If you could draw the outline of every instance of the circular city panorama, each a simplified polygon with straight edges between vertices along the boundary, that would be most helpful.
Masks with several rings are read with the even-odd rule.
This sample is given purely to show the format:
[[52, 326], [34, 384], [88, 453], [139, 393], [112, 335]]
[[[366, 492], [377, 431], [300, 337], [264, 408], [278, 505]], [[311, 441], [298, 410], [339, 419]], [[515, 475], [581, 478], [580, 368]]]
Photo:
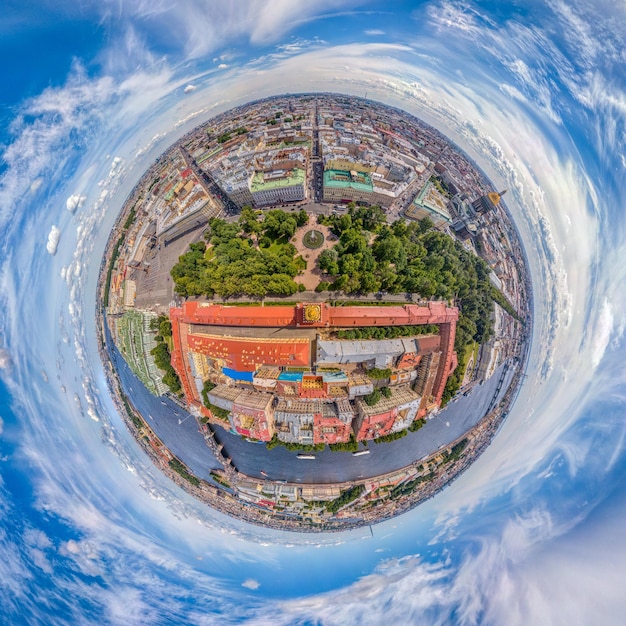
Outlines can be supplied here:
[[502, 196], [463, 153], [432, 127], [401, 111], [362, 99], [328, 94], [277, 97], [240, 107], [200, 125], [160, 156], [129, 196], [110, 238], [100, 276], [99, 328], [110, 388], [130, 429], [157, 465], [185, 489], [216, 509], [255, 523], [293, 530], [341, 530], [397, 515], [436, 493], [477, 458], [506, 416], [521, 381], [531, 327], [529, 290], [523, 250]]

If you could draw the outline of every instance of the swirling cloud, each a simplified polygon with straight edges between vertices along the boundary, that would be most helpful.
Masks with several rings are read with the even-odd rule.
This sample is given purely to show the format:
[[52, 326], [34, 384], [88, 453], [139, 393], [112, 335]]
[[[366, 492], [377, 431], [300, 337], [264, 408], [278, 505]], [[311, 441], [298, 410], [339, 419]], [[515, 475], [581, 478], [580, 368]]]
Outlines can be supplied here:
[[[621, 510], [608, 510], [594, 526], [592, 513], [623, 466], [623, 329], [625, 325], [623, 188], [624, 82], [615, 71], [621, 61], [624, 17], [618, 6], [589, 19], [597, 5], [553, 2], [543, 6], [542, 21], [487, 14], [476, 6], [454, 2], [425, 3], [408, 15], [395, 40], [385, 40], [386, 25], [360, 23], [355, 33], [311, 27], [316, 16], [338, 28], [346, 13], [370, 5], [332, 2], [291, 2], [86, 4], [83, 9], [110, 30], [113, 46], [98, 53], [103, 73], [90, 73], [77, 61], [68, 77], [20, 104], [5, 143], [0, 188], [0, 230], [3, 236], [0, 370], [11, 391], [19, 423], [19, 456], [29, 468], [35, 503], [28, 513], [62, 520], [61, 540], [33, 525], [20, 529], [20, 544], [2, 534], [2, 607], [9, 615], [38, 614], [28, 587], [39, 574], [64, 582], [45, 593], [66, 610], [67, 621], [80, 622], [80, 608], [70, 606], [65, 596], [79, 598], [102, 620], [113, 622], [231, 620], [340, 623], [394, 621], [525, 623], [557, 622], [565, 605], [570, 618], [592, 621], [594, 608], [577, 589], [591, 589], [601, 600], [600, 622], [616, 621], [622, 603], [615, 586], [595, 584], [608, 569], [617, 581], [623, 573], [602, 536], [616, 537], [617, 555], [626, 538], [620, 530]], [[436, 125], [466, 150], [498, 185], [509, 187], [508, 205], [526, 243], [534, 279], [536, 310], [532, 356], [525, 387], [495, 442], [468, 472], [436, 499], [391, 524], [379, 525], [367, 542], [358, 533], [312, 538], [247, 527], [203, 508], [166, 480], [147, 460], [122, 423], [108, 393], [94, 337], [95, 278], [106, 237], [127, 194], [158, 153], [200, 121], [237, 104], [279, 91], [329, 90], [371, 97], [403, 108]], [[4, 519], [23, 518], [6, 486], [1, 485], [0, 506]], [[54, 222], [53, 257], [36, 254]], [[278, 579], [290, 601], [248, 599], [275, 593]], [[198, 605], [190, 610], [189, 588]]]

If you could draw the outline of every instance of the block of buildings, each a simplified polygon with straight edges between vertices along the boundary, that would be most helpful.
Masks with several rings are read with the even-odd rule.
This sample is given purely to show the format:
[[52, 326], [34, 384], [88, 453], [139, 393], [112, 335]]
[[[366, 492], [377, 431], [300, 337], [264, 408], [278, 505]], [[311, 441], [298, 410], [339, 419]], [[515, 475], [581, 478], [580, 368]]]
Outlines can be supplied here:
[[372, 196], [374, 190], [371, 175], [367, 172], [360, 171], [326, 170], [323, 176], [323, 200], [326, 202], [359, 202], [368, 204], [372, 203]]
[[252, 198], [255, 206], [260, 207], [279, 205], [284, 203], [301, 201], [306, 198], [306, 171], [300, 167], [289, 170], [278, 169], [267, 172], [256, 172], [252, 178], [250, 188]]
[[473, 209], [478, 213], [488, 213], [494, 209], [499, 204], [502, 197], [508, 190], [504, 190], [500, 192], [491, 192], [483, 195], [476, 199], [472, 204]]
[[150, 327], [150, 322], [158, 317], [151, 311], [128, 310], [120, 318], [111, 318], [114, 333], [117, 338], [116, 342], [124, 358], [133, 372], [149, 390], [153, 395], [161, 395], [165, 393], [167, 388], [162, 381], [162, 373], [156, 365], [151, 350], [156, 346], [155, 333]]
[[318, 339], [317, 344], [316, 364], [321, 365], [330, 365], [361, 364], [382, 369], [394, 366], [399, 359], [408, 355], [419, 356], [439, 349], [440, 341], [438, 335], [418, 337], [376, 340], [324, 340]]
[[263, 441], [269, 441], [274, 433], [274, 410], [272, 406], [273, 400], [273, 395], [251, 391], [241, 391], [233, 402], [229, 418], [232, 426], [238, 433], [246, 437]]
[[400, 431], [408, 427], [416, 417], [420, 406], [421, 398], [418, 394], [407, 387], [401, 388], [391, 388], [391, 394], [389, 398], [383, 397], [373, 406], [369, 406], [363, 399], [359, 398], [355, 401], [357, 412], [355, 423], [356, 440], [369, 440]]
[[321, 402], [321, 413], [314, 421], [314, 443], [320, 443], [331, 444], [348, 441], [352, 432], [351, 426], [354, 416], [354, 411], [348, 400], [341, 400], [337, 402]]
[[405, 216], [411, 219], [420, 220], [427, 217], [431, 219], [435, 226], [448, 225], [452, 223], [453, 219], [447, 205], [447, 199], [440, 193], [432, 182], [428, 181], [420, 191], [405, 212]]
[[[420, 305], [331, 307], [328, 303], [300, 303], [290, 306], [265, 307], [261, 306], [236, 307], [186, 301], [181, 308], [171, 308], [173, 346], [172, 363], [180, 378], [190, 410], [198, 415], [214, 416], [202, 403], [203, 382], [210, 379], [215, 385], [208, 397], [211, 404], [229, 412], [232, 428], [244, 436], [269, 442], [274, 433], [284, 443], [309, 444], [346, 442], [353, 433], [360, 439], [368, 439], [406, 428], [417, 417], [422, 417], [440, 404], [446, 381], [456, 366], [454, 342], [458, 310], [441, 301]], [[316, 338], [316, 351], [312, 354], [313, 335], [302, 329], [322, 329], [433, 324], [439, 327], [439, 334], [390, 339], [353, 341]], [[373, 392], [375, 383], [368, 375], [369, 368], [390, 370], [384, 383], [391, 391], [391, 398], [384, 398], [374, 407], [368, 407], [362, 398]], [[237, 335], [236, 328], [246, 328], [245, 336]], [[268, 332], [268, 328], [280, 329], [280, 335]]]
[[283, 399], [278, 401], [275, 411], [275, 428], [278, 439], [287, 443], [300, 443], [310, 445], [314, 444], [314, 421], [321, 418], [321, 407], [314, 401], [294, 399], [295, 400], [287, 400]]

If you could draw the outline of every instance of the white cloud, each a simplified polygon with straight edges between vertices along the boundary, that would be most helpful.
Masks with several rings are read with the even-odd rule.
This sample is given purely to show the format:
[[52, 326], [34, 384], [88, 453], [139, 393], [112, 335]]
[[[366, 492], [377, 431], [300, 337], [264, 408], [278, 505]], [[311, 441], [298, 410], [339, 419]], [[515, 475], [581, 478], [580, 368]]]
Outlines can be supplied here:
[[10, 366], [11, 362], [10, 354], [9, 353], [6, 349], [2, 348], [0, 348], [0, 369], [6, 369]]
[[440, 614], [446, 611], [446, 593], [450, 589], [446, 582], [447, 570], [439, 564], [424, 563], [417, 555], [385, 561], [374, 573], [361, 577], [358, 581], [339, 590], [271, 604], [264, 613], [250, 623], [256, 626], [265, 623], [271, 617], [271, 623], [279, 626], [297, 623], [322, 623], [331, 626], [346, 624], [362, 624], [366, 626], [377, 626], [382, 623], [415, 624], [421, 623], [443, 624]]
[[74, 213], [78, 209], [82, 207], [86, 199], [86, 195], [77, 194], [73, 194], [67, 198], [66, 203], [66, 207], [69, 212]]
[[87, 80], [81, 68], [76, 68], [64, 87], [47, 89], [41, 94], [25, 103], [10, 128], [11, 133], [10, 142], [1, 155], [7, 166], [0, 179], [0, 225], [10, 217], [12, 204], [21, 199], [34, 181], [43, 178], [48, 186], [52, 186], [66, 161], [81, 144], [72, 138], [81, 135], [82, 130], [97, 123], [103, 108], [109, 102], [114, 90], [113, 80], [108, 76], [93, 81]]
[[47, 251], [51, 255], [55, 255], [58, 245], [61, 233], [60, 229], [55, 225], [53, 225], [50, 230], [46, 246]]
[[613, 324], [614, 320], [611, 305], [605, 297], [601, 307], [598, 321], [596, 326], [596, 330], [593, 334], [594, 341], [593, 342], [591, 362], [592, 367], [596, 368], [599, 364], [609, 343], [613, 329]]
[[43, 178], [39, 178], [35, 179], [31, 184], [29, 190], [29, 192], [33, 194], [37, 191], [38, 191], [41, 186], [43, 183]]
[[188, 84], [184, 87], [183, 91], [187, 94], [192, 92], [196, 90], [198, 88], [194, 85], [192, 84]]
[[218, 66], [218, 69], [224, 69], [228, 68], [228, 65], [224, 63], [220, 63]]
[[242, 582], [241, 586], [251, 590], [256, 590], [260, 587], [260, 583], [256, 580], [251, 578], [249, 578]]
[[368, 29], [364, 31], [365, 34], [369, 36], [381, 36], [386, 34], [387, 33], [383, 30], [379, 29]]
[[[129, 64], [136, 56], [143, 60], [143, 66], [150, 66], [145, 43], [155, 33], [161, 34], [165, 28], [170, 41], [184, 49], [186, 59], [198, 59], [210, 54], [216, 58], [224, 57], [224, 53], [214, 54], [222, 47], [241, 38], [247, 39], [254, 45], [268, 45], [282, 40], [286, 33], [307, 22], [336, 13], [341, 13], [368, 2], [361, 0], [319, 0], [315, 2], [308, 0], [275, 0], [271, 2], [255, 0], [242, 0], [234, 3], [229, 0], [216, 0], [210, 4], [189, 0], [180, 0], [176, 2], [140, 2], [120, 5], [118, 19], [123, 18], [128, 25], [117, 43], [118, 52], [111, 52], [116, 64]], [[107, 6], [104, 11], [111, 11]]]

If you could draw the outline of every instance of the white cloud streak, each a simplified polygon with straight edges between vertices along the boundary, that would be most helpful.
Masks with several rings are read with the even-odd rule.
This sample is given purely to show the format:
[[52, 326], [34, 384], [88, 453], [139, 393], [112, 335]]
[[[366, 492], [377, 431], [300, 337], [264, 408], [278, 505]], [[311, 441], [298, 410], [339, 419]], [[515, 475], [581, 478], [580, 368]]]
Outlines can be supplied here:
[[49, 231], [46, 247], [49, 254], [54, 256], [56, 253], [61, 233], [60, 229], [54, 224]]
[[86, 195], [77, 194], [73, 194], [67, 198], [66, 203], [66, 208], [70, 213], [74, 213], [78, 209], [82, 207], [86, 199]]
[[[170, 484], [148, 463], [116, 416], [104, 385], [93, 334], [95, 265], [116, 210], [161, 143], [174, 139], [196, 122], [242, 101], [284, 90], [334, 90], [369, 96], [410, 110], [446, 131], [471, 154], [497, 183], [506, 183], [512, 191], [507, 200], [528, 245], [537, 288], [537, 312], [532, 372], [516, 406], [492, 446], [451, 488], [414, 513], [399, 519], [393, 534], [404, 539], [403, 554], [432, 538], [437, 557], [392, 559], [371, 574], [361, 564], [372, 563], [350, 545], [334, 547], [328, 561], [353, 557], [349, 578], [365, 575], [343, 589], [258, 609], [255, 623], [288, 623], [306, 619], [327, 624], [398, 622], [556, 624], [562, 619], [614, 623], [622, 603], [616, 586], [602, 586], [607, 570], [618, 581], [625, 573], [602, 537], [617, 537], [616, 546], [626, 545], [621, 514], [609, 513], [601, 530], [577, 543], [575, 533], [591, 506], [580, 493], [572, 502], [582, 510], [566, 525], [554, 509], [527, 506], [559, 462], [566, 464], [565, 481], [592, 467], [589, 485], [602, 485], [609, 468], [619, 466], [624, 440], [623, 426], [589, 415], [588, 407], [601, 397], [622, 402], [623, 381], [606, 362], [619, 359], [626, 307], [623, 292], [623, 249], [610, 243], [623, 236], [623, 224], [610, 225], [596, 178], [570, 136], [565, 95], [550, 77], [556, 76], [587, 114], [596, 107], [604, 116], [592, 122], [593, 146], [607, 149], [596, 165], [617, 164], [625, 109], [623, 90], [593, 66], [606, 57], [580, 5], [554, 3], [555, 20], [569, 28], [570, 46], [583, 45], [583, 73], [537, 28], [514, 22], [498, 26], [461, 3], [434, 4], [429, 18], [445, 42], [407, 36], [408, 43], [311, 47], [297, 39], [276, 48], [263, 67], [238, 67], [216, 51], [216, 59], [231, 66], [219, 84], [210, 72], [185, 77], [146, 46], [148, 28], [179, 33], [187, 60], [243, 38], [263, 46], [280, 42], [293, 25], [356, 3], [283, 3], [136, 3], [115, 8], [134, 22], [124, 33], [124, 47], [104, 55], [110, 68], [124, 68], [124, 77], [88, 78], [78, 65], [64, 86], [50, 89], [23, 104], [4, 157], [7, 168], [0, 183], [0, 226], [14, 244], [3, 258], [1, 276], [3, 350], [0, 363], [22, 417], [20, 453], [31, 468], [38, 508], [69, 523], [76, 538], [58, 543], [25, 531], [24, 550], [3, 535], [0, 577], [7, 585], [0, 598], [8, 615], [35, 608], [27, 594], [35, 571], [55, 575], [57, 559], [64, 559], [77, 574], [51, 593], [56, 601], [75, 596], [98, 607], [103, 621], [133, 623], [186, 617], [189, 623], [209, 623], [216, 614], [250, 618], [250, 610], [218, 580], [232, 563], [234, 586], [262, 592], [271, 587], [272, 571], [283, 571], [308, 584], [301, 564], [316, 554], [303, 537], [288, 538], [303, 551], [296, 559], [271, 543], [287, 542], [270, 531], [249, 529], [204, 510]], [[63, 245], [45, 262], [36, 254], [43, 216], [63, 231]], [[191, 616], [180, 599], [191, 585], [196, 599], [206, 597], [217, 605]], [[414, 519], [437, 519], [432, 531], [417, 539], [410, 530]], [[604, 427], [610, 462], [594, 466]], [[82, 579], [105, 572], [110, 588], [105, 590]], [[488, 523], [472, 529], [471, 512], [483, 512]], [[64, 181], [78, 147], [81, 158], [75, 175]], [[491, 67], [460, 61], [489, 54]], [[10, 497], [2, 490], [0, 512], [8, 520]], [[602, 603], [593, 607], [578, 589], [590, 589]], [[497, 498], [511, 497], [515, 511], [498, 509]], [[586, 437], [575, 436], [582, 415], [587, 415]], [[594, 390], [589, 387], [589, 364], [595, 366]], [[32, 293], [37, 293], [37, 314], [32, 315]], [[16, 205], [25, 211], [12, 225]], [[46, 192], [52, 209], [40, 202]], [[580, 340], [593, 325], [588, 342]], [[601, 23], [611, 42], [609, 24]]]

